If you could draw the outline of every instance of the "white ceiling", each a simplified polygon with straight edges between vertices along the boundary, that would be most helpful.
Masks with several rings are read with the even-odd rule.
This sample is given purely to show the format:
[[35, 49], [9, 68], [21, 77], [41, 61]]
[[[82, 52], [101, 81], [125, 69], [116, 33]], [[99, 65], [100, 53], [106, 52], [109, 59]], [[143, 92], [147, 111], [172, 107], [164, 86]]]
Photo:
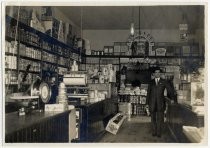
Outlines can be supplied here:
[[135, 25], [135, 28], [139, 28], [139, 9], [140, 11], [140, 29], [177, 29], [179, 24], [185, 21], [189, 24], [189, 29], [194, 30], [199, 28], [202, 29], [204, 28], [204, 6], [139, 6], [141, 7], [135, 6], [134, 7], [128, 6], [86, 6], [82, 7], [82, 12], [81, 10], [81, 6], [57, 6], [57, 8], [67, 16], [71, 20], [78, 26], [81, 26], [81, 11], [82, 13], [82, 28], [85, 29], [129, 29], [130, 24], [133, 17]]

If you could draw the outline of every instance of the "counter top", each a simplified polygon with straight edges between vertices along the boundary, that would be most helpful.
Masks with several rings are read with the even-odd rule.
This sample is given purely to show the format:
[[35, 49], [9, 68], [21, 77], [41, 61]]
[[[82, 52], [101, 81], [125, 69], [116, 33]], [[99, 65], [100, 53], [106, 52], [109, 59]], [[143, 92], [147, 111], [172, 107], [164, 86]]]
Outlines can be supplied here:
[[204, 106], [192, 106], [188, 104], [184, 103], [171, 103], [171, 100], [170, 99], [166, 97], [166, 102], [167, 100], [168, 105], [178, 105], [178, 106], [186, 109], [193, 112], [194, 113], [198, 115], [196, 116], [204, 116], [204, 111], [203, 110]]
[[170, 131], [176, 140], [177, 142], [186, 143], [191, 142], [189, 138], [186, 135], [186, 131], [183, 131], [183, 127], [185, 126], [189, 126], [193, 127], [202, 128], [204, 127], [204, 113], [203, 115], [199, 114], [193, 109], [194, 107], [187, 104], [177, 103], [173, 103], [169, 100], [171, 99], [166, 99], [168, 106], [166, 112], [166, 122]]
[[80, 104], [79, 104], [74, 107], [88, 107], [92, 105], [98, 104], [102, 102], [109, 101], [114, 101], [114, 100], [110, 98], [106, 98], [106, 99], [96, 102], [90, 103], [84, 102], [86, 101], [81, 101]]
[[18, 113], [19, 112], [14, 112], [6, 114], [5, 115], [5, 135], [10, 134], [17, 131], [35, 124], [48, 119], [59, 115], [65, 113], [70, 113], [70, 110], [62, 112], [44, 112], [34, 111], [29, 114], [23, 116], [19, 116]]

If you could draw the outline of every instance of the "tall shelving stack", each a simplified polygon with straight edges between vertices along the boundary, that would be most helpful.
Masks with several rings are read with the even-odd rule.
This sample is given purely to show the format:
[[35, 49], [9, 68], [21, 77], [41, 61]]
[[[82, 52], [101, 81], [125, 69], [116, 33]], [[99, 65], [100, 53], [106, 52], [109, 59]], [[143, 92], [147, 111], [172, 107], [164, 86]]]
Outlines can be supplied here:
[[[124, 66], [128, 67], [130, 64], [131, 71], [139, 70], [143, 72], [150, 70], [146, 68], [142, 69], [140, 68], [143, 68], [144, 64], [147, 64], [147, 67], [150, 68], [160, 67], [165, 73], [165, 79], [169, 80], [169, 81], [174, 77], [176, 72], [176, 78], [174, 78], [176, 82], [175, 85], [176, 89], [180, 89], [180, 85], [183, 85], [182, 84], [182, 72], [181, 75], [182, 70], [182, 66], [184, 63], [186, 61], [199, 63], [200, 67], [204, 61], [204, 57], [202, 51], [199, 51], [199, 45], [196, 43], [168, 43], [163, 42], [159, 43], [155, 43], [155, 47], [152, 47], [155, 49], [162, 48], [166, 49], [166, 53], [163, 55], [159, 55], [155, 53], [153, 54], [155, 55], [134, 55], [117, 52], [113, 51], [113, 53], [111, 54], [96, 54], [91, 52], [90, 51], [91, 55], [87, 55], [85, 56], [86, 60], [85, 67], [89, 64], [96, 65], [100, 68], [101, 64], [103, 66], [102, 59], [107, 59], [107, 60], [110, 64], [114, 62], [112, 61], [118, 61], [113, 63], [118, 66], [119, 74], [120, 75], [120, 70]], [[145, 103], [141, 101], [143, 97], [144, 101], [146, 96], [130, 95], [120, 95], [119, 99], [119, 103], [131, 103], [132, 105], [132, 115], [142, 115], [147, 113], [145, 112], [144, 111], [144, 107]], [[137, 61], [141, 67], [137, 67], [140, 69], [135, 69], [136, 67], [131, 65], [136, 65]], [[119, 85], [122, 82], [120, 81], [122, 80], [118, 80]], [[180, 79], [181, 80], [181, 84], [179, 83]], [[124, 47], [127, 44], [123, 44]], [[133, 66], [134, 69], [132, 69]], [[120, 76], [118, 78], [120, 79]], [[126, 98], [128, 99], [123, 99]]]
[[[19, 90], [20, 86], [27, 85], [29, 86], [34, 79], [38, 76], [42, 78], [52, 75], [57, 78], [56, 84], [58, 84], [58, 78], [70, 69], [70, 61], [73, 60], [80, 62], [81, 57], [80, 50], [64, 43], [52, 37], [29, 26], [9, 16], [6, 16], [6, 33], [5, 40], [6, 38], [5, 57], [5, 83], [7, 87], [11, 87], [12, 84], [14, 89], [9, 89], [13, 92], [17, 92]], [[24, 83], [20, 84], [21, 78], [28, 72], [28, 79]], [[17, 46], [13, 46], [14, 43]]]

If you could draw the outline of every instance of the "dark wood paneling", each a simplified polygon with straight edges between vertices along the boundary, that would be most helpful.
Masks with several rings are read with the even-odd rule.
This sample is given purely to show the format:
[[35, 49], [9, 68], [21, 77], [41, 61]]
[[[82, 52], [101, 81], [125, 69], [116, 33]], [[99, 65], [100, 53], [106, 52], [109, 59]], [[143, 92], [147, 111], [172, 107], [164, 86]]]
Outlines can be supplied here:
[[80, 127], [80, 136], [78, 140], [78, 141], [83, 142], [92, 142], [102, 134], [105, 130], [106, 125], [111, 117], [113, 117], [117, 111], [117, 107], [115, 101], [114, 103], [113, 99], [105, 99], [105, 100], [98, 102], [90, 104], [84, 105], [80, 105], [76, 107], [79, 108], [81, 112]]
[[17, 113], [11, 113], [6, 115], [6, 119], [5, 128], [6, 126], [5, 141], [7, 143], [16, 143], [14, 142], [23, 143], [21, 142], [28, 143], [34, 143], [34, 142], [38, 143], [45, 142], [45, 143], [52, 142], [69, 142], [69, 115], [70, 111], [65, 111], [67, 112], [43, 112], [41, 113], [37, 112], [30, 115], [23, 116], [19, 117]]
[[204, 127], [204, 116], [199, 116], [195, 113], [188, 107], [184, 105], [180, 104], [172, 104], [168, 103], [168, 108], [166, 116], [167, 120], [167, 124], [170, 130], [174, 136], [174, 138], [178, 141], [176, 142], [186, 143], [190, 142], [184, 134], [183, 131], [182, 127], [185, 126], [191, 126], [200, 127]]

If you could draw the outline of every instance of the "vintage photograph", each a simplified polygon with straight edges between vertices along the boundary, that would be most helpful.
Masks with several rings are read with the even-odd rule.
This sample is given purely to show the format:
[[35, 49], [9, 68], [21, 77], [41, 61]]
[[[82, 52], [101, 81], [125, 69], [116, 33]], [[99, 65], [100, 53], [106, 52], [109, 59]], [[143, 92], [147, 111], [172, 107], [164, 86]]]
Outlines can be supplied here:
[[107, 4], [67, 3], [27, 3], [23, 1], [19, 3], [3, 3], [2, 16], [2, 60], [3, 124], [3, 145], [30, 144], [34, 143], [87, 144], [91, 143], [100, 144], [119, 144], [123, 143], [136, 144], [183, 144], [208, 145], [208, 118], [207, 114], [208, 104], [207, 97], [207, 41], [206, 37], [207, 25], [207, 4], [201, 1], [197, 3], [145, 3], [137, 1], [132, 3]]

